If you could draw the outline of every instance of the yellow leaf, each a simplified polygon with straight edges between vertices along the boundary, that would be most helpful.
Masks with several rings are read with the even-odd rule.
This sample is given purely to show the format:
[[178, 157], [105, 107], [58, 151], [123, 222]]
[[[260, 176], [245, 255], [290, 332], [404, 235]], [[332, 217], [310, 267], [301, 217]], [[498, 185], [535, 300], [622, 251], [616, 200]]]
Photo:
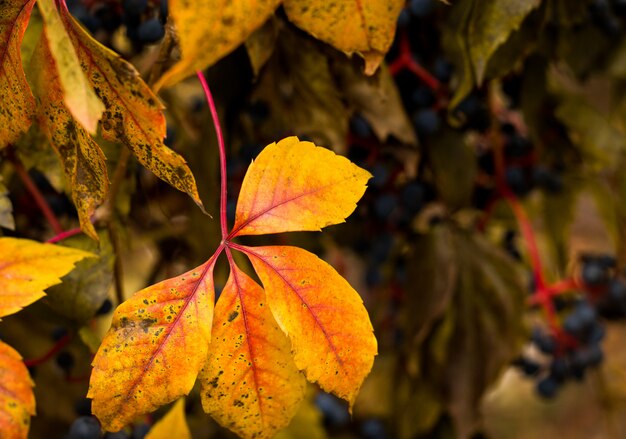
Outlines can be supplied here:
[[269, 438], [290, 422], [304, 396], [305, 380], [296, 367], [291, 354], [289, 341], [279, 328], [266, 304], [264, 291], [234, 264], [231, 274], [216, 306], [212, 342], [209, 357], [200, 377], [202, 385], [202, 403], [205, 411], [210, 414], [221, 424], [245, 438]]
[[308, 380], [317, 383], [325, 390], [345, 399], [352, 405], [363, 381], [370, 371], [377, 351], [377, 344], [367, 312], [358, 293], [329, 265], [314, 255], [300, 248], [283, 246], [267, 247], [237, 247], [248, 255], [265, 288], [268, 304], [279, 325], [291, 340], [294, 359], [297, 367], [304, 371]]
[[39, 102], [38, 109], [39, 122], [48, 139], [62, 161], [66, 178], [71, 189], [72, 197], [78, 213], [81, 227], [85, 233], [93, 239], [99, 239], [90, 219], [98, 206], [104, 202], [108, 189], [108, 179], [105, 158], [100, 148], [83, 127], [72, 116], [64, 104], [63, 98], [64, 94], [58, 72], [55, 68], [54, 62], [46, 41], [46, 37], [42, 34], [41, 39], [34, 52], [32, 60], [33, 70], [36, 74], [34, 81], [34, 88]]
[[236, 1], [224, 0], [197, 0], [192, 2], [181, 0], [170, 0], [169, 10], [176, 26], [177, 35], [179, 39], [182, 55], [182, 59], [163, 75], [155, 85], [155, 89], [172, 85], [193, 74], [197, 70], [202, 70], [210, 66], [233, 50], [242, 43], [271, 16], [281, 0], [240, 0]]
[[331, 151], [317, 146], [310, 142], [301, 141], [296, 137], [290, 137], [268, 145], [251, 165], [245, 175], [237, 205], [235, 224], [230, 236], [266, 234], [290, 231], [318, 231], [324, 227], [342, 222], [355, 210], [357, 201], [362, 197], [371, 174], [355, 165], [344, 157], [336, 155]]
[[0, 430], [2, 439], [27, 439], [31, 416], [35, 415], [35, 400], [32, 388], [33, 384], [28, 371], [18, 352], [0, 340]]
[[184, 159], [162, 143], [166, 132], [165, 119], [163, 113], [163, 107], [159, 100], [144, 82], [134, 67], [129, 63], [91, 37], [71, 16], [63, 1], [60, 10], [61, 19], [75, 48], [79, 59], [95, 92], [104, 103], [106, 108], [101, 123], [102, 134], [105, 139], [122, 143], [128, 147], [142, 164], [158, 177], [179, 190], [191, 196], [198, 205], [202, 206], [197, 190], [195, 180]]
[[57, 245], [40, 243], [25, 239], [2, 237], [0, 241], [0, 318], [14, 313], [44, 296], [44, 289], [61, 282], [60, 278], [73, 269], [75, 263], [86, 257], [95, 256], [90, 253]]
[[98, 123], [105, 109], [104, 105], [94, 92], [86, 78], [75, 50], [60, 17], [54, 0], [38, 0], [37, 3], [44, 19], [44, 31], [47, 38], [54, 63], [59, 73], [59, 77], [63, 92], [63, 97], [67, 108], [76, 120], [91, 134], [96, 134]]
[[315, 37], [348, 54], [357, 53], [365, 59], [365, 73], [369, 75], [374, 73], [384, 58], [393, 41], [397, 19], [405, 3], [405, 0], [337, 0], [332, 2], [321, 0], [284, 0], [283, 4], [289, 20]]
[[7, 4], [3, 3], [0, 9], [0, 96], [3, 96], [3, 103], [0, 109], [0, 149], [17, 140], [21, 134], [30, 127], [31, 119], [35, 109], [35, 102], [28, 85], [22, 66], [20, 48], [35, 0], [12, 1]]
[[88, 397], [93, 399], [92, 410], [107, 431], [118, 431], [135, 418], [181, 397], [190, 391], [208, 355], [214, 299], [213, 268], [216, 259], [212, 258], [204, 264], [177, 277], [168, 279], [138, 292], [130, 299], [118, 306], [113, 316], [112, 323], [94, 359]]
[[179, 399], [163, 418], [160, 420], [153, 426], [145, 437], [145, 439], [191, 439], [191, 434], [185, 418], [185, 406], [184, 399]]

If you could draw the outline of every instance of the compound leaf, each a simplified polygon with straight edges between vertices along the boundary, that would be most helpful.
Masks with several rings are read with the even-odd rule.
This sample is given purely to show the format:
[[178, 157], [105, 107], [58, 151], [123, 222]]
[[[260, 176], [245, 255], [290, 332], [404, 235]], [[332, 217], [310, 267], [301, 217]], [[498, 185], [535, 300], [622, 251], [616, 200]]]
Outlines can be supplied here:
[[296, 367], [304, 371], [309, 381], [318, 383], [324, 390], [331, 392], [353, 404], [357, 393], [364, 379], [370, 371], [377, 351], [377, 344], [367, 312], [358, 293], [331, 266], [314, 255], [300, 248], [284, 246], [242, 247], [250, 259], [265, 288], [268, 304], [281, 329], [290, 337]]
[[184, 399], [180, 398], [174, 405], [162, 419], [161, 419], [153, 426], [145, 437], [145, 439], [169, 439], [173, 438], [184, 439], [191, 439], [191, 434], [185, 418], [185, 404]]
[[320, 0], [284, 0], [285, 11], [289, 19], [299, 27], [319, 39], [348, 54], [357, 53], [365, 59], [365, 73], [370, 75], [374, 73], [382, 61], [393, 40], [397, 19], [405, 3], [403, 0], [374, 0], [365, 2], [358, 0], [342, 0], [331, 2]]
[[342, 222], [355, 210], [357, 201], [362, 197], [371, 174], [355, 165], [344, 157], [336, 155], [331, 151], [294, 137], [289, 137], [278, 142], [268, 145], [250, 166], [244, 178], [237, 205], [235, 223], [231, 236], [264, 234], [291, 231], [318, 231], [324, 227]]
[[184, 159], [166, 146], [163, 142], [166, 132], [166, 127], [162, 104], [145, 83], [132, 65], [91, 37], [71, 16], [64, 2], [60, 6], [61, 19], [75, 48], [79, 59], [95, 92], [105, 105], [106, 109], [101, 121], [102, 136], [108, 140], [122, 143], [128, 147], [142, 164], [158, 177], [179, 190], [191, 196], [198, 205], [202, 206], [194, 178]]
[[286, 426], [295, 414], [304, 394], [306, 380], [297, 369], [291, 354], [289, 340], [280, 329], [266, 304], [264, 290], [233, 264], [231, 274], [216, 306], [212, 343], [209, 358], [200, 376], [202, 384], [202, 402], [205, 411], [210, 414], [221, 424], [245, 438], [270, 438], [280, 429]]
[[20, 48], [35, 0], [12, 1], [7, 4], [3, 3], [0, 9], [0, 95], [11, 99], [3, 99], [3, 103], [0, 109], [0, 149], [17, 140], [21, 134], [31, 126], [31, 119], [35, 109], [35, 102], [26, 79], [22, 66]]
[[0, 241], [0, 318], [14, 313], [44, 296], [44, 289], [61, 282], [60, 278], [69, 272], [74, 268], [74, 264], [84, 258], [94, 256], [90, 253], [51, 244], [44, 244], [25, 239], [2, 237]]
[[35, 413], [35, 400], [32, 388], [33, 384], [28, 371], [22, 360], [21, 355], [8, 345], [0, 341], [0, 430], [4, 439], [27, 439], [30, 423], [30, 419]]
[[204, 0], [199, 0], [192, 2], [180, 0], [170, 0], [169, 9], [175, 23], [182, 54], [182, 59], [163, 75], [155, 85], [156, 89], [172, 85], [193, 74], [197, 70], [202, 70], [208, 67], [232, 51], [243, 42], [271, 16], [280, 3], [280, 0], [243, 0], [236, 1], [222, 0], [218, 1]]
[[210, 338], [214, 298], [213, 270], [216, 259], [212, 258], [204, 264], [177, 277], [166, 280], [139, 291], [130, 299], [121, 304], [114, 313], [112, 323], [94, 359], [88, 395], [92, 400], [92, 410], [107, 431], [117, 431], [138, 416], [147, 413], [188, 393], [191, 389], [207, 357]]

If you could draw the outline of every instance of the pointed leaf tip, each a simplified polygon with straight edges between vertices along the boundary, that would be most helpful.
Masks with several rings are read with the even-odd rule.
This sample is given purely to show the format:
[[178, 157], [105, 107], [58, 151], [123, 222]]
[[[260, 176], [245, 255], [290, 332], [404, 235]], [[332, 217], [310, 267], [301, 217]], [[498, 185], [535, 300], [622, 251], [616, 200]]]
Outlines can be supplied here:
[[295, 137], [290, 137], [267, 146], [250, 166], [244, 178], [238, 200], [232, 236], [277, 233], [292, 231], [318, 231], [325, 227], [343, 222], [355, 210], [357, 201], [362, 197], [366, 189], [366, 183], [371, 177], [370, 173], [331, 151]]

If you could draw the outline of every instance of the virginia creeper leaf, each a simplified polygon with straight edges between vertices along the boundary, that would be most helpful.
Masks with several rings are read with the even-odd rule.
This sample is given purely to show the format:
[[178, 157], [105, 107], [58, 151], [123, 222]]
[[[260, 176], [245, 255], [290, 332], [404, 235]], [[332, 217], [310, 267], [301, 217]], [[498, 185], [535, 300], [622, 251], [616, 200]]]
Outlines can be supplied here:
[[192, 2], [181, 0], [170, 0], [169, 10], [175, 24], [183, 58], [166, 72], [155, 85], [155, 89], [172, 85], [191, 75], [197, 70], [202, 70], [210, 66], [233, 50], [242, 43], [271, 16], [280, 3], [280, 0], [241, 0], [237, 1], [223, 0], [218, 1], [210, 0], [199, 0]]
[[66, 274], [74, 268], [74, 264], [84, 258], [94, 256], [90, 253], [51, 244], [44, 244], [25, 239], [2, 237], [0, 241], [0, 318], [14, 313], [44, 296], [44, 289], [61, 282], [60, 278]]
[[191, 434], [185, 418], [185, 404], [184, 399], [180, 398], [174, 405], [162, 419], [161, 419], [153, 426], [145, 437], [145, 439], [170, 439], [174, 438], [181, 439], [191, 439]]
[[28, 371], [22, 360], [21, 355], [8, 345], [0, 341], [0, 431], [4, 439], [27, 439], [30, 423], [30, 419], [35, 413], [35, 400], [32, 388], [33, 384]]
[[71, 41], [68, 37], [67, 32], [62, 22], [54, 0], [38, 0], [37, 3], [45, 24], [44, 29], [54, 66], [58, 72], [58, 79], [62, 89], [61, 95], [67, 108], [74, 118], [91, 134], [96, 133], [98, 123], [105, 108], [102, 102], [94, 92], [86, 77]]
[[344, 157], [336, 155], [331, 151], [294, 137], [289, 137], [278, 142], [268, 145], [250, 166], [244, 178], [237, 205], [235, 223], [231, 236], [264, 234], [291, 231], [318, 231], [324, 227], [342, 222], [354, 211], [357, 202], [362, 196], [366, 188], [366, 182], [371, 177], [370, 173], [356, 166]]
[[25, 76], [22, 66], [20, 47], [35, 0], [4, 2], [0, 10], [0, 95], [4, 97], [2, 106], [0, 106], [0, 149], [17, 140], [21, 134], [27, 130], [31, 124], [31, 119], [35, 109], [35, 103]]
[[314, 255], [300, 248], [284, 246], [242, 247], [249, 257], [265, 288], [268, 305], [280, 327], [291, 339], [294, 358], [297, 367], [305, 372], [308, 381], [317, 382], [325, 390], [333, 393], [352, 404], [363, 381], [371, 369], [377, 350], [377, 344], [367, 312], [358, 293], [331, 266]]
[[88, 397], [93, 399], [92, 409], [106, 431], [118, 431], [137, 416], [147, 413], [188, 393], [191, 389], [207, 357], [210, 338], [214, 299], [213, 269], [216, 259], [212, 258], [204, 264], [179, 276], [158, 283], [138, 292], [130, 299], [121, 304], [114, 313], [112, 323], [94, 359]]
[[296, 25], [319, 39], [348, 54], [357, 53], [365, 59], [365, 73], [369, 75], [373, 74], [383, 60], [385, 54], [391, 46], [395, 32], [396, 22], [405, 2], [404, 0], [393, 0], [389, 1], [379, 0], [362, 1], [358, 0], [341, 0], [330, 2], [322, 0], [284, 0], [283, 4], [288, 17]]
[[204, 410], [220, 423], [245, 438], [270, 438], [280, 429], [286, 426], [295, 414], [304, 394], [306, 380], [297, 369], [291, 354], [289, 341], [280, 329], [266, 304], [264, 290], [234, 264], [230, 276], [215, 308], [213, 339], [208, 360], [200, 376], [202, 384], [202, 401]]
[[134, 67], [129, 63], [91, 37], [71, 16], [63, 2], [60, 11], [62, 21], [75, 48], [79, 59], [95, 92], [104, 103], [106, 109], [101, 121], [102, 134], [105, 139], [122, 143], [128, 147], [142, 164], [158, 177], [181, 191], [190, 195], [198, 205], [202, 206], [197, 190], [195, 180], [184, 159], [166, 146], [163, 142], [166, 130], [162, 104], [143, 81]]
[[95, 240], [99, 239], [90, 219], [96, 208], [104, 202], [109, 186], [105, 158], [100, 148], [81, 124], [77, 122], [65, 105], [62, 82], [56, 69], [54, 60], [44, 34], [36, 48], [32, 58], [33, 70], [36, 74], [34, 81], [34, 89], [39, 104], [37, 108], [40, 125], [62, 162], [66, 178], [71, 189], [72, 197], [77, 210], [81, 227], [85, 233]]

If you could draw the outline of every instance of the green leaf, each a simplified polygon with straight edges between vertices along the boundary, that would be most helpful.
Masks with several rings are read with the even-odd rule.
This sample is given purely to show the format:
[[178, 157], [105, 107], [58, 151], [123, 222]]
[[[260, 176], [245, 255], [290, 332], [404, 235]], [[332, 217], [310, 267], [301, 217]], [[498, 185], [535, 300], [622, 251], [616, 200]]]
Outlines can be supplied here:
[[14, 231], [15, 225], [12, 204], [8, 196], [9, 192], [5, 185], [2, 182], [2, 178], [0, 175], [0, 226]]

